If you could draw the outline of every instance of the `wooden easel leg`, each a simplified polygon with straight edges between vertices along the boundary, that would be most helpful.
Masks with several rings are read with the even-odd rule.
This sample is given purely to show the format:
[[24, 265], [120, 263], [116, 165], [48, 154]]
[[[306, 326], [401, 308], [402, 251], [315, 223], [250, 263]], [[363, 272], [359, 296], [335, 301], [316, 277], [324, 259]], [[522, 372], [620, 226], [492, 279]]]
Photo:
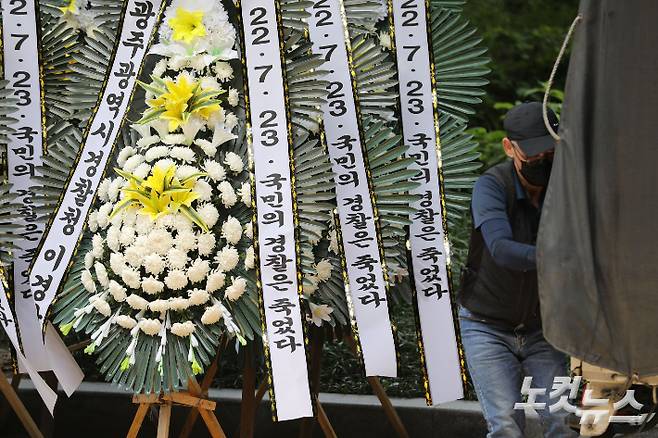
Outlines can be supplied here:
[[[191, 394], [199, 396], [206, 396], [211, 385], [218, 371], [218, 363], [223, 349], [226, 345], [226, 341], [222, 339], [219, 344], [216, 356], [211, 365], [205, 373], [204, 378], [200, 387], [196, 381], [189, 381], [189, 389]], [[179, 436], [181, 438], [187, 438], [189, 437], [198, 418], [199, 414], [199, 409], [191, 409], [187, 417], [184, 425]]]
[[326, 438], [337, 438], [337, 436], [319, 400], [316, 400], [317, 416], [319, 424]]
[[212, 438], [226, 438], [226, 436], [218, 421], [214, 412], [210, 411], [206, 409], [200, 409], [199, 412], [203, 419]]
[[[322, 330], [312, 327], [309, 333], [311, 346], [310, 353], [311, 368], [310, 372], [311, 384], [311, 389], [313, 396], [317, 399], [320, 389], [320, 383], [321, 367], [324, 339], [324, 334]], [[315, 422], [315, 418], [302, 418], [300, 426], [299, 438], [311, 438]]]
[[397, 413], [383, 387], [378, 377], [367, 377], [368, 381], [379, 400], [389, 421], [400, 438], [409, 438], [407, 431]]
[[139, 406], [130, 428], [127, 435], [127, 438], [137, 438], [141, 426], [150, 406], [150, 405], [146, 403], [139, 404]]
[[256, 390], [255, 401], [255, 405], [258, 406], [261, 402], [264, 396], [267, 391], [268, 386], [267, 385], [267, 381], [264, 379], [260, 384], [257, 391]]
[[160, 406], [159, 412], [157, 434], [157, 438], [168, 438], [170, 426], [171, 418], [172, 402], [163, 402]]
[[31, 438], [43, 438], [43, 436], [30, 414], [12, 386], [3, 375], [0, 375], [0, 391], [5, 397], [11, 407], [16, 414]]
[[242, 399], [241, 408], [240, 429], [239, 438], [253, 438], [254, 430], [254, 421], [256, 408], [255, 395], [255, 370], [253, 344], [249, 344], [245, 350], [243, 377]]
[[[0, 400], [0, 430], [4, 430], [6, 426], [6, 422], [9, 415], [12, 411], [11, 407], [5, 397]], [[13, 374], [11, 381], [11, 386], [17, 394], [21, 378], [21, 374]]]

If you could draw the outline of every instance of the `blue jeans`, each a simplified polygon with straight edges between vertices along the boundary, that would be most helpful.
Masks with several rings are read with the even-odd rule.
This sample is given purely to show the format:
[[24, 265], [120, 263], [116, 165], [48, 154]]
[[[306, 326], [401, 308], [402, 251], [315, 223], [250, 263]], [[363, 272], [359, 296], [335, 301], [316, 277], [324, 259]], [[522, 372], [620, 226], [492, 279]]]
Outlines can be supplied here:
[[532, 388], [547, 388], [546, 395], [537, 397], [536, 402], [546, 402], [546, 409], [538, 410], [545, 438], [578, 437], [577, 433], [564, 424], [566, 413], [561, 411], [550, 414], [548, 409], [549, 403], [548, 394], [552, 388], [554, 376], [568, 376], [567, 357], [552, 347], [544, 338], [541, 330], [519, 333], [496, 328], [487, 323], [471, 319], [476, 318], [466, 309], [462, 307], [459, 312], [462, 341], [465, 351], [468, 367], [489, 431], [487, 438], [524, 438], [525, 419], [524, 410], [514, 410], [514, 404], [522, 401], [521, 387], [524, 376], [532, 376]]

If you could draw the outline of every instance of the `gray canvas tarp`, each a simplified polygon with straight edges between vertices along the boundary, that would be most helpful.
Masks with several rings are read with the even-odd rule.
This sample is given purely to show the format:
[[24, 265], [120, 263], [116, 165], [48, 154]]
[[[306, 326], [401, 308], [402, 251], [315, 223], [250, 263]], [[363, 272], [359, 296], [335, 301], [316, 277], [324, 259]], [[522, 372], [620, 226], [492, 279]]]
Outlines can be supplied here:
[[538, 274], [542, 317], [546, 339], [560, 350], [596, 365], [626, 373], [636, 372], [642, 375], [658, 375], [658, 0], [582, 0], [580, 9], [583, 19], [575, 35], [569, 69], [560, 130], [561, 141], [558, 145], [550, 183], [544, 206], [538, 243]]

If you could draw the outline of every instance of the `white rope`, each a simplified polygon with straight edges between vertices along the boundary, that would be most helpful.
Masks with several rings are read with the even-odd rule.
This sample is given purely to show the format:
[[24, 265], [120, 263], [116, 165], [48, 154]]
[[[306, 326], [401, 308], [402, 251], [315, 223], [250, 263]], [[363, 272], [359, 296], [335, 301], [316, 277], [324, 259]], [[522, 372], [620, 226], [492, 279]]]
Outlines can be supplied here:
[[564, 54], [577, 24], [582, 20], [582, 15], [578, 14], [574, 19], [566, 35], [548, 81], [544, 95], [542, 111], [545, 125], [549, 133], [557, 141], [561, 140], [559, 136], [553, 129], [548, 119], [548, 115], [547, 111], [548, 105], [548, 100], [555, 76]]

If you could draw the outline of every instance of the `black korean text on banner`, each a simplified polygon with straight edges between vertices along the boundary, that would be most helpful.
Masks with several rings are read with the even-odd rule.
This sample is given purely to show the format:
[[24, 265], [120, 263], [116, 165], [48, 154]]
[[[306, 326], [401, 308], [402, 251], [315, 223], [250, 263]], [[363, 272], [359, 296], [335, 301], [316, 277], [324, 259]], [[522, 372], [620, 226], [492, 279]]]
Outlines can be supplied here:
[[389, 317], [386, 282], [377, 233], [376, 221], [365, 164], [360, 126], [354, 94], [343, 7], [341, 0], [315, 0], [310, 10], [309, 30], [314, 52], [324, 57], [326, 62], [322, 68], [328, 72], [325, 78], [329, 81], [327, 102], [323, 106], [325, 134], [335, 179], [339, 218], [348, 277], [348, 286], [357, 326], [367, 376], [397, 376], [397, 364], [394, 339]]
[[242, 19], [244, 27], [249, 109], [251, 123], [257, 219], [257, 241], [260, 281], [266, 328], [264, 339], [268, 350], [273, 383], [274, 405], [277, 420], [285, 420], [313, 416], [298, 287], [298, 278], [291, 170], [289, 154], [291, 146], [289, 136], [282, 65], [282, 57], [275, 0], [244, 0], [242, 4]]
[[429, 403], [439, 403], [453, 400], [463, 397], [462, 376], [449, 290], [448, 264], [449, 248], [444, 227], [440, 173], [441, 166], [437, 104], [433, 83], [433, 69], [431, 60], [427, 20], [427, 6], [425, 0], [394, 0], [392, 4], [399, 79], [402, 121], [405, 144], [409, 147], [407, 154], [415, 160], [414, 166], [418, 173], [414, 180], [421, 185], [411, 192], [420, 196], [420, 200], [411, 205], [418, 211], [411, 215], [410, 238], [413, 271], [426, 373], [429, 384]]
[[12, 127], [15, 131], [8, 136], [7, 159], [8, 179], [12, 187], [12, 192], [17, 195], [16, 202], [20, 204], [19, 233], [22, 237], [18, 250], [14, 251], [13, 278], [14, 303], [25, 353], [35, 367], [42, 370], [48, 369], [48, 360], [43, 347], [40, 319], [44, 316], [37, 312], [29, 283], [29, 267], [42, 235], [44, 226], [38, 221], [31, 187], [34, 185], [33, 177], [38, 174], [37, 168], [42, 165], [43, 144], [42, 111], [38, 39], [36, 13], [36, 1], [18, 2], [14, 0], [2, 0], [2, 24], [4, 77], [16, 100], [16, 111], [12, 116], [18, 120]]
[[131, 99], [137, 77], [158, 19], [162, 0], [129, 0], [111, 68], [101, 97], [86, 135], [74, 169], [66, 186], [64, 195], [50, 222], [30, 274], [31, 289], [40, 314], [45, 315], [57, 293], [79, 242], [87, 216]]

